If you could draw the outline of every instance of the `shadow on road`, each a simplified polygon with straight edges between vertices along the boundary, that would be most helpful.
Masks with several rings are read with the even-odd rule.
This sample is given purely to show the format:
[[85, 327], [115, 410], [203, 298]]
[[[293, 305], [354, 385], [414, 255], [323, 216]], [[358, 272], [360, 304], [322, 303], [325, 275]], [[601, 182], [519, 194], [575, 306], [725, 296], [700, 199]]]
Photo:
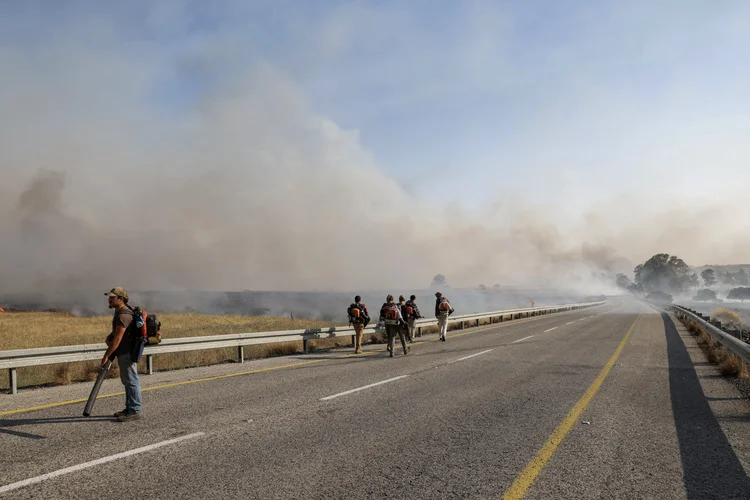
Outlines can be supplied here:
[[7, 434], [32, 439], [46, 439], [46, 436], [18, 431], [9, 429], [15, 427], [20, 427], [30, 425], [39, 425], [61, 423], [83, 423], [99, 421], [106, 421], [117, 422], [117, 419], [111, 416], [101, 416], [81, 417], [62, 417], [44, 418], [16, 419], [0, 420], [0, 434]]
[[687, 499], [694, 500], [711, 498], [724, 499], [750, 499], [750, 481], [721, 428], [704, 394], [698, 377], [685, 345], [668, 314], [662, 313], [666, 336], [669, 365], [669, 377], [670, 393], [682, 463]]

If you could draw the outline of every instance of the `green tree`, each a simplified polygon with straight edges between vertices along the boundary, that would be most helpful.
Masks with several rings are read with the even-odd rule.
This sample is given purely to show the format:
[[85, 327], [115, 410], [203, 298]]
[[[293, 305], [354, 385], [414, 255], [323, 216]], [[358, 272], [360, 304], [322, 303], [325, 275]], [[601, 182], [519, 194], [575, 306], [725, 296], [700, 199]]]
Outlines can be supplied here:
[[635, 278], [636, 283], [643, 286], [645, 290], [650, 291], [662, 290], [660, 291], [682, 292], [691, 287], [697, 286], [698, 282], [697, 276], [690, 272], [690, 268], [683, 260], [676, 256], [670, 256], [669, 254], [662, 253], [653, 256], [643, 264], [638, 265], [634, 270]]
[[719, 280], [722, 284], [731, 285], [735, 284], [735, 277], [734, 273], [733, 273], [726, 271], [719, 274]]
[[438, 274], [434, 276], [432, 283], [432, 287], [442, 287], [446, 285], [446, 280], [445, 276], [441, 274]]
[[728, 299], [739, 300], [743, 301], [750, 299], [750, 288], [746, 287], [739, 287], [731, 290], [730, 291], [727, 297]]
[[694, 301], [700, 301], [707, 302], [716, 301], [717, 296], [715, 291], [708, 289], [699, 290], [693, 298]]
[[625, 289], [627, 290], [631, 283], [630, 279], [622, 273], [618, 273], [616, 276], [616, 285], [620, 288]]
[[704, 282], [705, 286], [710, 288], [712, 286], [717, 282], [715, 271], [712, 269], [706, 269], [701, 272], [701, 276]]
[[635, 283], [631, 283], [627, 288], [630, 293], [634, 295], [640, 296], [641, 295], [646, 292], [645, 291], [643, 285]]
[[672, 295], [659, 290], [649, 292], [646, 297], [648, 300], [659, 303], [672, 303], [673, 299]]
[[735, 274], [735, 281], [738, 285], [745, 286], [749, 285], [750, 283], [750, 278], [745, 270], [746, 269], [741, 269], [736, 273]]

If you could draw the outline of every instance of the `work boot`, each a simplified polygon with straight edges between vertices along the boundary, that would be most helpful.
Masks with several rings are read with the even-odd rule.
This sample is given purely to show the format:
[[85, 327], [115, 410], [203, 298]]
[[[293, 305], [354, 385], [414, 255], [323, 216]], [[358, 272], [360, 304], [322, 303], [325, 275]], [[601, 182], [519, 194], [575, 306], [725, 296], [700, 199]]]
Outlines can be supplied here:
[[444, 342], [446, 341], [446, 340], [445, 336], [441, 336], [440, 340]]
[[360, 354], [363, 352], [360, 350], [355, 350], [354, 354]]
[[117, 418], [118, 418], [127, 414], [127, 410], [123, 410], [121, 411], [116, 412], [112, 415]]
[[141, 413], [131, 412], [126, 412], [125, 414], [117, 417], [118, 421], [123, 422], [125, 422], [133, 420], [138, 420], [142, 418], [142, 414]]
[[393, 351], [389, 351], [389, 357], [394, 357], [394, 355]]

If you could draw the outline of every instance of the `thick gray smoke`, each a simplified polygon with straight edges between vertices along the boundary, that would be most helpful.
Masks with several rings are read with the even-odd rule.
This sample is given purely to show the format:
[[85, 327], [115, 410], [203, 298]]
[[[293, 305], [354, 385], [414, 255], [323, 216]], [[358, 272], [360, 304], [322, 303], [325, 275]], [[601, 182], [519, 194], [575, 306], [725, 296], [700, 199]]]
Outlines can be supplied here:
[[[106, 289], [115, 283], [136, 289], [265, 290], [364, 290], [427, 286], [437, 272], [448, 276], [454, 286], [502, 283], [548, 286], [591, 282], [600, 272], [616, 272], [621, 261], [612, 250], [593, 244], [569, 244], [552, 224], [526, 209], [520, 210], [511, 205], [503, 212], [477, 221], [450, 207], [424, 207], [378, 169], [353, 132], [348, 132], [310, 110], [295, 87], [281, 73], [263, 65], [226, 85], [218, 84], [204, 94], [176, 131], [154, 119], [144, 130], [136, 124], [116, 124], [110, 135], [105, 129], [90, 137], [89, 120], [104, 121], [109, 112], [89, 106], [72, 111], [64, 95], [56, 98], [72, 121], [63, 138], [54, 141], [40, 133], [13, 133], [15, 141], [0, 139], [15, 153], [2, 167], [10, 173], [4, 185], [2, 224], [0, 291], [11, 292], [69, 289]], [[9, 99], [30, 132], [34, 123], [46, 128], [40, 116], [25, 111], [23, 101]], [[53, 92], [42, 85], [39, 93]], [[86, 90], [73, 88], [77, 96]], [[32, 92], [28, 99], [42, 98]]]
[[[716, 228], [716, 218], [737, 214], [724, 200], [711, 201], [697, 209], [672, 206], [656, 214], [640, 208], [642, 199], [604, 201], [580, 221], [569, 222], [552, 207], [539, 207], [525, 201], [522, 193], [533, 185], [498, 188], [499, 204], [466, 213], [455, 205], [431, 206], [405, 191], [397, 180], [383, 173], [354, 130], [345, 129], [312, 108], [292, 77], [267, 62], [243, 62], [228, 39], [202, 45], [187, 58], [174, 61], [172, 52], [143, 41], [135, 43], [101, 19], [87, 19], [49, 33], [44, 41], [24, 47], [8, 45], [0, 53], [0, 173], [0, 294], [106, 290], [115, 285], [137, 290], [266, 290], [353, 291], [425, 289], [437, 272], [446, 275], [453, 286], [502, 285], [572, 289], [593, 294], [607, 291], [611, 277], [658, 252], [676, 253], [692, 264], [740, 259], [748, 243], [747, 218]], [[184, 78], [195, 84], [180, 95], [159, 95], [165, 67], [176, 65]], [[733, 242], [717, 251], [714, 238], [722, 234]], [[695, 239], [690, 232], [699, 228], [707, 238]]]

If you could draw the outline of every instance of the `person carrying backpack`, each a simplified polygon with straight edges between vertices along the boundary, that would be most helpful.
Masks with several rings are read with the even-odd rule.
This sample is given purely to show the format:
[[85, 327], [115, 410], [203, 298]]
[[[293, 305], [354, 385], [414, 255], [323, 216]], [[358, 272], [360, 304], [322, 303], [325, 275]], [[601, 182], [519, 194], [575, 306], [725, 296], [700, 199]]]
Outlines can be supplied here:
[[105, 294], [108, 298], [108, 307], [115, 310], [112, 322], [112, 331], [106, 341], [108, 347], [101, 361], [101, 366], [106, 366], [109, 360], [113, 355], [117, 357], [121, 381], [124, 385], [126, 398], [126, 407], [123, 411], [117, 412], [113, 415], [121, 422], [140, 419], [142, 415], [141, 392], [137, 369], [137, 363], [132, 360], [131, 354], [135, 341], [135, 336], [129, 331], [134, 321], [134, 315], [128, 304], [128, 295], [125, 289], [120, 287], [115, 287]]
[[394, 355], [394, 344], [395, 336], [399, 335], [405, 356], [410, 349], [407, 345], [405, 329], [406, 323], [404, 319], [400, 307], [394, 301], [393, 296], [389, 294], [386, 299], [386, 301], [381, 307], [379, 319], [384, 322], [388, 341], [388, 350], [392, 358]]
[[361, 302], [361, 298], [358, 294], [354, 299], [354, 303], [351, 304], [347, 310], [350, 325], [352, 325], [355, 331], [355, 354], [362, 354], [362, 348], [361, 344], [364, 329], [370, 321], [368, 310], [365, 304]]
[[448, 318], [454, 311], [447, 298], [443, 296], [441, 292], [435, 292], [436, 299], [435, 310], [435, 315], [438, 321], [438, 325], [440, 329], [440, 341], [446, 341], [446, 337], [448, 324]]
[[416, 326], [415, 325], [417, 319], [421, 319], [423, 317], [420, 312], [418, 307], [415, 301], [417, 296], [411, 295], [409, 300], [405, 303], [407, 311], [407, 316], [405, 316], [407, 321], [408, 327], [408, 333], [409, 341], [413, 343], [415, 339]]

